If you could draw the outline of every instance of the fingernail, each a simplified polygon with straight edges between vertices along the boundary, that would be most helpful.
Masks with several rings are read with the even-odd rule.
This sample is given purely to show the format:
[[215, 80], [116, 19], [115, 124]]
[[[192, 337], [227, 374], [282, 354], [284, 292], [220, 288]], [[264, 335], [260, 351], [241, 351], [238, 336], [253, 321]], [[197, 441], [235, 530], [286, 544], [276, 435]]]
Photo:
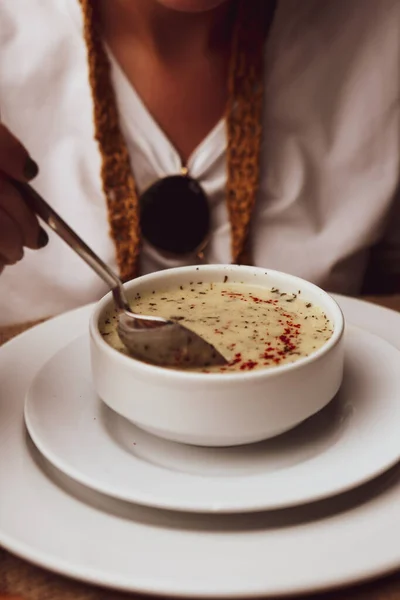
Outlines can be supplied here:
[[47, 245], [49, 241], [49, 237], [46, 231], [42, 228], [40, 228], [40, 230], [38, 240], [38, 246], [39, 248], [43, 248]]
[[25, 164], [23, 172], [24, 176], [27, 181], [29, 181], [33, 179], [37, 176], [39, 172], [39, 168], [35, 161], [32, 158], [28, 157]]

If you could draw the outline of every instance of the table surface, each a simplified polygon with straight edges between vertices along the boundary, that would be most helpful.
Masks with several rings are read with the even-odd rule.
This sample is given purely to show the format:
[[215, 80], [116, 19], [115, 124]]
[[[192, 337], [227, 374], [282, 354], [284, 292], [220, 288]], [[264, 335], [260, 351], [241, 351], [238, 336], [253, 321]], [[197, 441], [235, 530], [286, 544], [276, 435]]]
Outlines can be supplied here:
[[[129, 595], [116, 593], [73, 581], [33, 566], [0, 548], [0, 600], [114, 600], [139, 599], [139, 595]], [[312, 597], [316, 600], [376, 600], [400, 600], [400, 572], [390, 577], [354, 588]], [[0, 345], [8, 340], [34, 325], [34, 323], [0, 328]], [[400, 312], [400, 295], [386, 297], [371, 297], [367, 300]]]

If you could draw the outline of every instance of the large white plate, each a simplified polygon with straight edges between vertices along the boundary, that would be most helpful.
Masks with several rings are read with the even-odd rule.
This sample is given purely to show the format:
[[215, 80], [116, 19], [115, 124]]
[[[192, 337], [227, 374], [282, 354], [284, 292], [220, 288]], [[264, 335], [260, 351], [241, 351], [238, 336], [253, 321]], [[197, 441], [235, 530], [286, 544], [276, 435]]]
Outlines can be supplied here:
[[264, 443], [232, 448], [197, 448], [162, 440], [142, 431], [109, 409], [98, 399], [91, 384], [88, 336], [79, 338], [61, 350], [42, 368], [29, 391], [25, 408], [25, 418], [28, 430], [36, 446], [51, 463], [76, 481], [93, 489], [117, 498], [150, 506], [185, 511], [210, 512], [250, 512], [294, 506], [344, 492], [373, 478], [394, 465], [400, 458], [400, 351], [380, 338], [356, 327], [347, 330], [344, 383], [339, 395], [326, 409], [289, 433]]
[[[85, 330], [90, 308], [85, 308], [44, 324], [0, 349], [0, 544], [17, 554], [49, 569], [87, 581], [127, 590], [148, 592], [173, 596], [226, 597], [274, 596], [315, 591], [351, 583], [397, 569], [400, 565], [400, 473], [398, 469], [361, 489], [322, 503], [272, 513], [240, 515], [197, 515], [158, 511], [139, 507], [108, 498], [64, 479], [44, 466], [27, 440], [23, 419], [24, 398], [33, 376], [51, 356]], [[340, 302], [349, 321], [381, 335], [395, 345], [400, 346], [400, 315], [344, 298]]]

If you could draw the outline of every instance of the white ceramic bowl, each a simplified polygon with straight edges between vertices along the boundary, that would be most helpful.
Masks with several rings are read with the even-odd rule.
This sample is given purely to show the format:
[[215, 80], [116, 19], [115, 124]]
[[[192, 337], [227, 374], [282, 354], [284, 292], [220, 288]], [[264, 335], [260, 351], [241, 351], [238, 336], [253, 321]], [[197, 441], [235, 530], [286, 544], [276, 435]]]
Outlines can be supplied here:
[[293, 363], [262, 370], [247, 372], [208, 374], [167, 369], [147, 364], [120, 353], [105, 342], [99, 331], [99, 325], [112, 302], [110, 293], [98, 303], [91, 318], [90, 327], [92, 372], [95, 389], [102, 400], [115, 411], [133, 422], [139, 427], [156, 435], [174, 441], [203, 446], [223, 446], [240, 445], [263, 440], [285, 432], [325, 407], [336, 394], [342, 382], [344, 351], [343, 337], [344, 323], [342, 312], [334, 300], [320, 288], [299, 278], [275, 271], [243, 266], [208, 265], [197, 267], [186, 267], [161, 271], [131, 281], [126, 286], [129, 295], [168, 286], [181, 285], [200, 278], [204, 282], [222, 282], [227, 274], [230, 282], [240, 282], [264, 286], [268, 288], [277, 287], [286, 293], [302, 291], [302, 298], [321, 307], [333, 323], [334, 333], [327, 343], [314, 353]]

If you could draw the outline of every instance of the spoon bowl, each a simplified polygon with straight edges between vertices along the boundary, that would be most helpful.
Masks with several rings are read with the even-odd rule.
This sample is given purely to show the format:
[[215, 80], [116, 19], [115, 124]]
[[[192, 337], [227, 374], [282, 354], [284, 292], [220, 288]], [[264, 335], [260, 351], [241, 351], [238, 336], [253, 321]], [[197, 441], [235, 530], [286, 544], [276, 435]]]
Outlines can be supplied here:
[[180, 368], [185, 368], [207, 367], [213, 365], [223, 365], [228, 361], [210, 344], [201, 337], [175, 321], [158, 318], [155, 322], [148, 319], [138, 318], [132, 313], [123, 312], [119, 314], [118, 329], [118, 334], [121, 340], [128, 349], [131, 355], [144, 361], [159, 365]]

